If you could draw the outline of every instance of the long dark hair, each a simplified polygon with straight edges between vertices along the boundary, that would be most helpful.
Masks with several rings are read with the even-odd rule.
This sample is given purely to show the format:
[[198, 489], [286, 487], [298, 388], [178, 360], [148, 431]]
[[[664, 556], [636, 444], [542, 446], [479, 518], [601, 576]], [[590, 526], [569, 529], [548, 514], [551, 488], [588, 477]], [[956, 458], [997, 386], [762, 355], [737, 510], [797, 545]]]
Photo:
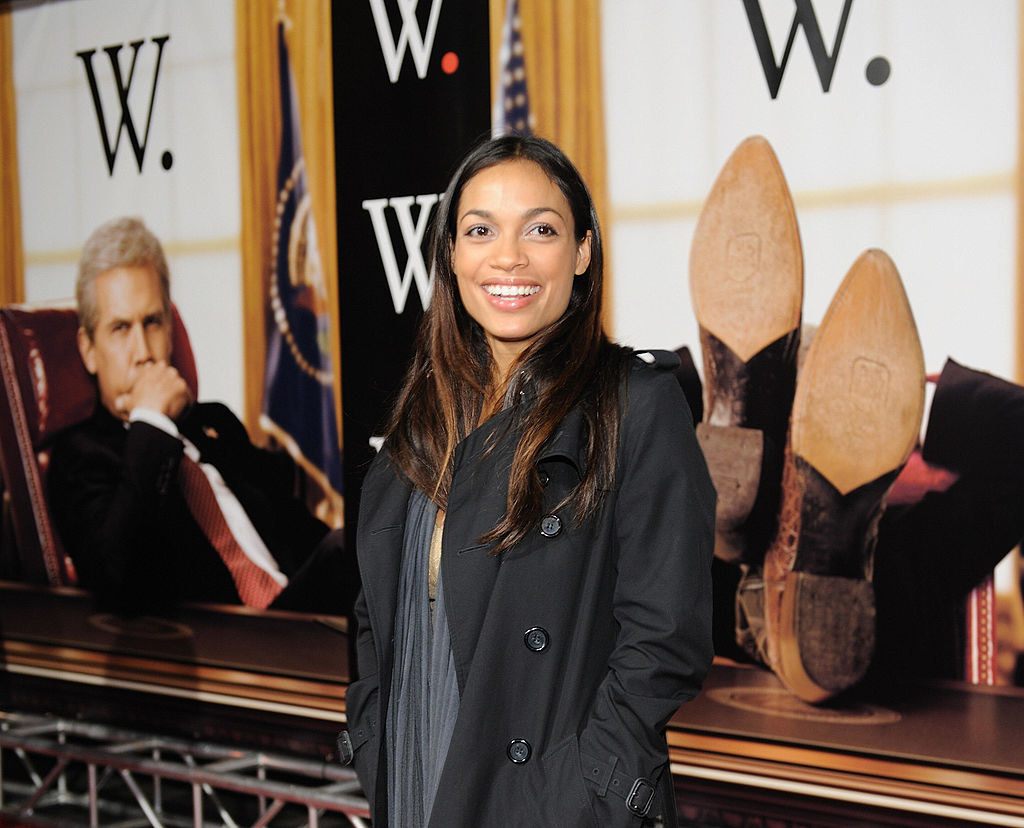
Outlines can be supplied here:
[[[581, 480], [565, 502], [573, 501], [578, 522], [595, 513], [613, 480], [619, 429], [619, 388], [628, 352], [609, 343], [602, 330], [603, 252], [600, 230], [592, 198], [578, 171], [556, 145], [538, 137], [504, 136], [481, 143], [466, 156], [451, 179], [432, 223], [430, 249], [434, 293], [417, 332], [414, 355], [397, 400], [388, 431], [388, 451], [397, 470], [444, 509], [447, 505], [455, 446], [485, 418], [500, 408], [504, 389], [492, 387], [499, 382], [484, 331], [462, 305], [452, 264], [459, 200], [466, 185], [477, 173], [503, 162], [517, 160], [535, 162], [565, 195], [571, 210], [577, 244], [590, 234], [590, 264], [585, 272], [575, 277], [567, 310], [558, 320], [540, 332], [516, 360], [509, 374], [512, 383], [531, 387], [528, 395], [513, 394], [520, 433], [510, 473], [507, 509], [502, 519], [480, 540], [496, 542], [495, 555], [511, 547], [535, 527], [541, 516], [542, 487], [535, 463], [560, 422], [576, 407], [581, 408], [587, 428], [586, 466]], [[483, 411], [485, 401], [494, 401], [495, 411]]]

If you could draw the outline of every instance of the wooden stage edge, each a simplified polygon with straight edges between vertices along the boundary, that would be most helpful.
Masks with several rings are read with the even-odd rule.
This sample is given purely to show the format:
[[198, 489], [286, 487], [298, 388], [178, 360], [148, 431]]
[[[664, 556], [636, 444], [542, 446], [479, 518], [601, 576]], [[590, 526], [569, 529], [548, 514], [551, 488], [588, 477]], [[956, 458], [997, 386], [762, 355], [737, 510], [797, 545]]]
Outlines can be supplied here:
[[883, 701], [850, 699], [831, 707], [812, 707], [792, 697], [771, 674], [758, 668], [716, 662], [699, 698], [684, 705], [669, 724], [668, 739], [673, 773], [682, 798], [689, 786], [711, 783], [726, 791], [759, 790], [781, 803], [830, 802], [840, 806], [928, 816], [949, 823], [1024, 826], [1024, 693], [1014, 688], [982, 688], [956, 682], [900, 688]]
[[[884, 700], [854, 697], [834, 706], [814, 707], [799, 702], [763, 669], [716, 660], [699, 697], [681, 707], [666, 731], [679, 802], [702, 801], [709, 806], [747, 799], [752, 813], [886, 813], [889, 817], [860, 824], [911, 825], [978, 824], [1024, 826], [1024, 690], [947, 683], [892, 689]], [[343, 726], [345, 692], [349, 679], [349, 640], [346, 619], [287, 613], [254, 613], [243, 608], [189, 606], [173, 619], [138, 619], [127, 624], [99, 612], [84, 593], [0, 582], [0, 711], [39, 712], [245, 746], [331, 758], [338, 729]], [[841, 818], [801, 824], [850, 824]]]

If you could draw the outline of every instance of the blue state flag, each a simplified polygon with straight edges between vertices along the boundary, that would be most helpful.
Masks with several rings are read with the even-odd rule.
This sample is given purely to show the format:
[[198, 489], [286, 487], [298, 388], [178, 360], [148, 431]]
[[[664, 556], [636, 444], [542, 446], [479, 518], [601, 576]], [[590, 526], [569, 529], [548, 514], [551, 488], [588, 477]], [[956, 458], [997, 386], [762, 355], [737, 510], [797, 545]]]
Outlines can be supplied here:
[[321, 261], [303, 153], [294, 82], [282, 24], [278, 26], [281, 108], [283, 127], [277, 177], [277, 191], [271, 253], [271, 271], [268, 289], [267, 355], [261, 426], [284, 446], [298, 463], [324, 490], [328, 503], [323, 517], [336, 524], [340, 521], [341, 509], [342, 475], [334, 393], [334, 375], [331, 356], [332, 329], [326, 278]]

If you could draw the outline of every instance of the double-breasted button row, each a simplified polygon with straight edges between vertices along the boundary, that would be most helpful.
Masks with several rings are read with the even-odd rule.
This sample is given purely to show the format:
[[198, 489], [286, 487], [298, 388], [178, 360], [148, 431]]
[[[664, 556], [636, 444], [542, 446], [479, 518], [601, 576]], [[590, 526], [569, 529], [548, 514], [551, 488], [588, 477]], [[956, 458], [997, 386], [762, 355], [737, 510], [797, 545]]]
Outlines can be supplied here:
[[532, 748], [528, 741], [521, 739], [514, 739], [510, 741], [507, 750], [508, 759], [516, 764], [522, 764], [528, 761], [532, 752]]

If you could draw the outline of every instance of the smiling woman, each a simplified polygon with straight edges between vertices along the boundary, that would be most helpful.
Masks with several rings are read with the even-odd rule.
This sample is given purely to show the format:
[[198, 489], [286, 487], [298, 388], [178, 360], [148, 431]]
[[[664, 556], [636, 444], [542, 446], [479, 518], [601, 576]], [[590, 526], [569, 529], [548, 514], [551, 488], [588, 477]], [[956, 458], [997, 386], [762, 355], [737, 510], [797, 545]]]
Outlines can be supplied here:
[[602, 329], [603, 256], [596, 212], [584, 181], [559, 148], [541, 139], [509, 136], [488, 141], [470, 153], [456, 172], [435, 216], [431, 246], [434, 291], [383, 447], [365, 479], [356, 539], [364, 592], [357, 602], [359, 679], [347, 689], [348, 745], [376, 822], [393, 826], [454, 825], [638, 826], [647, 817], [676, 825], [664, 725], [682, 702], [695, 697], [710, 663], [710, 571], [715, 497], [679, 384], [668, 370], [675, 357], [647, 355], [654, 366], [607, 340]]
[[565, 195], [539, 165], [531, 161], [507, 161], [481, 171], [463, 190], [458, 207], [458, 232], [455, 238], [452, 259], [463, 306], [485, 332], [499, 377], [504, 380], [512, 363], [540, 331], [556, 322], [567, 310], [574, 277], [583, 274], [590, 265], [591, 233], [587, 232], [577, 241], [572, 213]]

